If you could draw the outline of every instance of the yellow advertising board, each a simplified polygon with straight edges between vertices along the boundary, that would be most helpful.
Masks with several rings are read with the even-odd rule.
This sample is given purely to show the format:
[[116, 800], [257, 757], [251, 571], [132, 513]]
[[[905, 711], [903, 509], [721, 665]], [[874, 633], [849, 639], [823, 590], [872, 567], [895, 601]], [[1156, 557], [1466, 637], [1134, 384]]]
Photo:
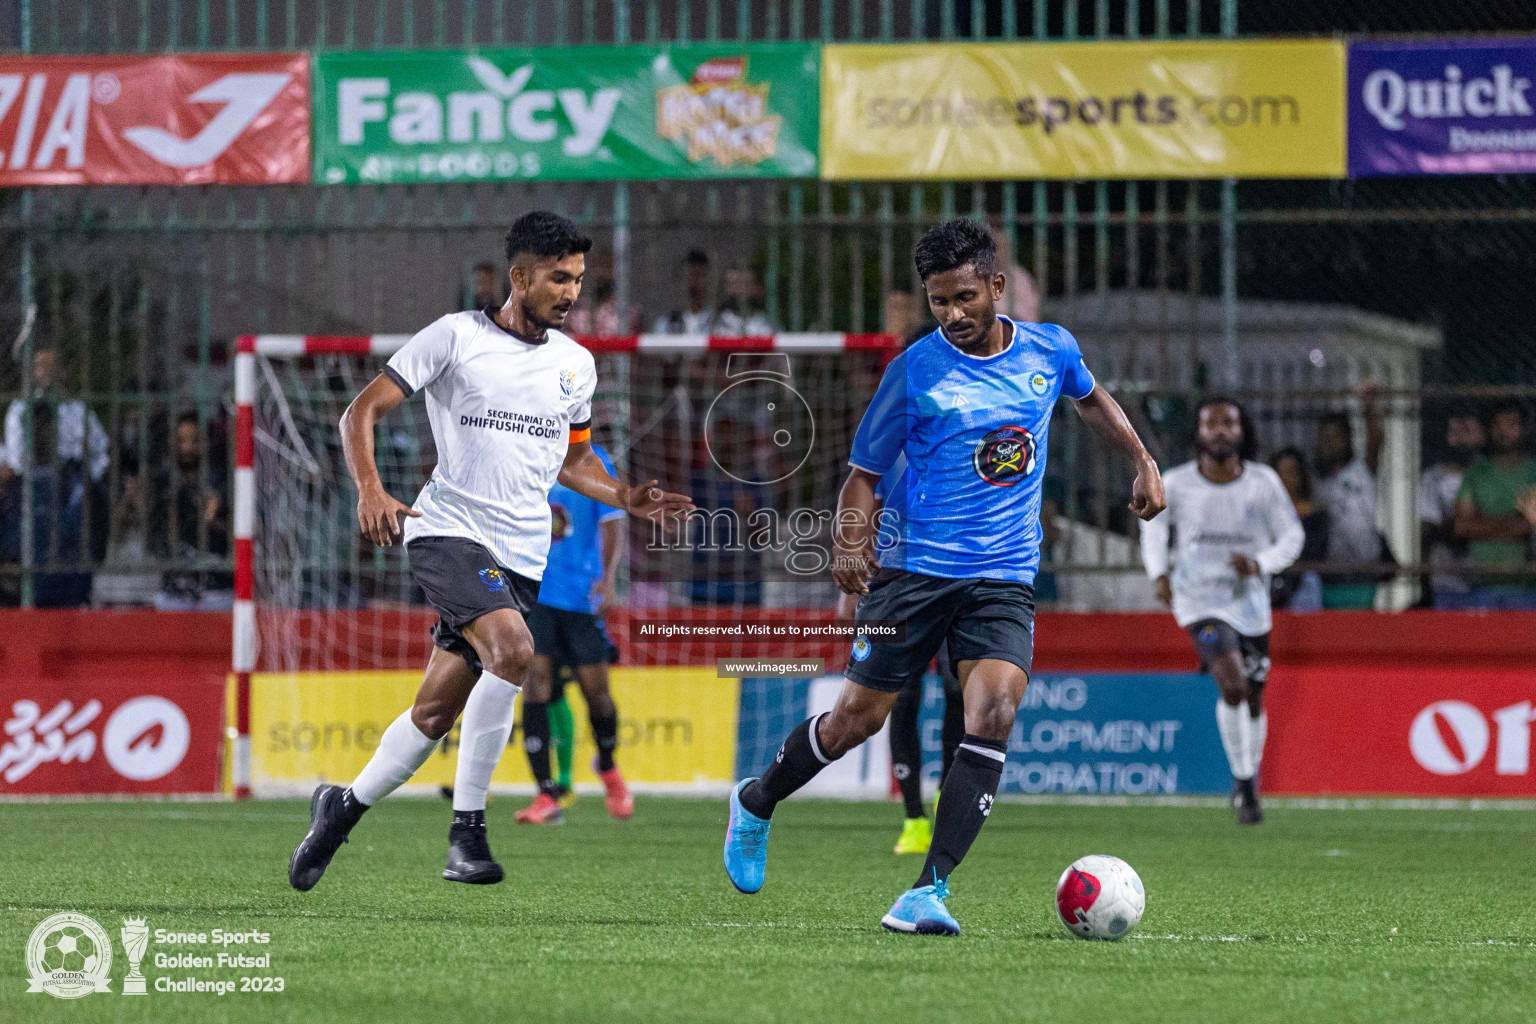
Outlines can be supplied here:
[[[252, 678], [251, 715], [252, 771], [258, 792], [299, 789], [322, 780], [349, 781], [363, 768], [388, 724], [411, 704], [421, 681], [421, 672], [330, 672], [254, 674]], [[618, 762], [631, 784], [702, 785], [734, 781], [740, 680], [716, 678], [715, 668], [612, 668], [611, 688], [620, 713]], [[573, 778], [577, 784], [598, 782], [590, 766], [596, 752], [578, 687], [566, 690], [578, 725]], [[451, 785], [457, 761], [457, 725], [411, 782], [416, 785]], [[533, 786], [518, 730], [492, 779], [493, 784]]]
[[822, 51], [821, 176], [831, 179], [1166, 178], [1278, 178], [1343, 177], [1345, 170], [1345, 46], [1336, 40], [897, 45], [829, 45]]

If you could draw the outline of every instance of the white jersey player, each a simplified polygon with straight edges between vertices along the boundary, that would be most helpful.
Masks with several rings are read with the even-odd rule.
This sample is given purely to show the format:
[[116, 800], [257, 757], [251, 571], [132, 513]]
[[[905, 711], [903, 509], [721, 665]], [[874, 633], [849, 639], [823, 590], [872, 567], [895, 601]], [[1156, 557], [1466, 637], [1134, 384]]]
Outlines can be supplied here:
[[[1270, 467], [1252, 459], [1258, 444], [1245, 411], [1229, 398], [1209, 398], [1198, 407], [1195, 437], [1197, 458], [1164, 474], [1167, 510], [1141, 528], [1142, 559], [1163, 603], [1169, 604], [1179, 625], [1190, 632], [1205, 671], [1214, 675], [1221, 692], [1215, 715], [1234, 779], [1233, 804], [1242, 825], [1262, 821], [1256, 778], [1268, 726], [1261, 699], [1269, 668], [1270, 577], [1288, 567], [1301, 552], [1305, 533], [1280, 479]], [[1170, 572], [1170, 533], [1176, 555]]]
[[[549, 491], [556, 481], [598, 502], [653, 518], [692, 508], [687, 498], [655, 489], [656, 481], [630, 486], [612, 477], [590, 444], [591, 406], [596, 377], [592, 355], [558, 330], [580, 293], [590, 239], [563, 217], [536, 211], [517, 220], [506, 237], [511, 293], [503, 307], [446, 315], [414, 336], [352, 403], [339, 423], [347, 465], [359, 493], [358, 518], [363, 534], [382, 547], [405, 541], [413, 577], [438, 615], [433, 653], [413, 706], [386, 729], [370, 761], [349, 788], [322, 784], [311, 799], [311, 828], [290, 859], [289, 882], [302, 892], [313, 888], [363, 812], [414, 775], [462, 713], [446, 880], [483, 884], [499, 882], [503, 876], [486, 843], [484, 813], [489, 782], [513, 726], [513, 704], [533, 660], [533, 642], [523, 618], [537, 596], [551, 540]], [[417, 391], [423, 391], [439, 463], [411, 508], [384, 491], [374, 460], [374, 428], [379, 419]]]

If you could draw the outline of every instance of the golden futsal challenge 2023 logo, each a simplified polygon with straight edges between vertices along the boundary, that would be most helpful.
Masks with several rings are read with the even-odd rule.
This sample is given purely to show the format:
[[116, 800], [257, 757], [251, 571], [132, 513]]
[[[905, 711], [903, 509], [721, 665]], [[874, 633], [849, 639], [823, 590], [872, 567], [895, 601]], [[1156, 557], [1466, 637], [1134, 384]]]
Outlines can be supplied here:
[[747, 81], [747, 57], [716, 57], [698, 65], [688, 82], [657, 90], [657, 133], [662, 139], [685, 144], [689, 161], [697, 163], [709, 157], [722, 167], [756, 164], [775, 156], [783, 117], [768, 112], [769, 83], [754, 84]]

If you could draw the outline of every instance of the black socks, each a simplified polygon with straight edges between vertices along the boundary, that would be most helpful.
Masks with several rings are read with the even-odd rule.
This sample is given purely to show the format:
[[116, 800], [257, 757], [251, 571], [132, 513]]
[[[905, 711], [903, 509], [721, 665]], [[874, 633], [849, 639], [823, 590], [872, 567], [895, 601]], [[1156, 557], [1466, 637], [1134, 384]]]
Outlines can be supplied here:
[[455, 811], [452, 821], [451, 829], [476, 828], [485, 828], [484, 810], [473, 810], [471, 811]]
[[760, 778], [742, 788], [739, 799], [745, 809], [760, 818], [770, 818], [776, 804], [801, 788], [833, 760], [824, 756], [812, 731], [822, 716], [818, 715], [804, 721], [793, 729], [783, 743], [774, 762]]
[[348, 786], [343, 792], [341, 797], [342, 811], [342, 817], [348, 829], [354, 826], [369, 807], [360, 802], [353, 793], [352, 789]]
[[921, 777], [922, 759], [919, 732], [919, 716], [922, 700], [922, 683], [915, 686], [910, 685], [903, 689], [897, 697], [890, 714], [890, 744], [892, 772], [898, 783], [905, 807], [905, 817], [911, 819], [925, 816], [921, 795]]
[[589, 719], [597, 749], [597, 767], [600, 772], [606, 772], [614, 768], [614, 751], [617, 745], [617, 735], [618, 719], [616, 711], [601, 715], [595, 711], [589, 711]]
[[1006, 743], [966, 734], [963, 738], [942, 788], [931, 847], [915, 888], [946, 880], [967, 853], [990, 812], [1000, 780], [1006, 749]]
[[542, 793], [556, 795], [557, 788], [552, 778], [550, 763], [550, 732], [548, 702], [537, 702], [525, 700], [523, 704], [522, 723], [524, 738], [523, 743], [533, 776]]

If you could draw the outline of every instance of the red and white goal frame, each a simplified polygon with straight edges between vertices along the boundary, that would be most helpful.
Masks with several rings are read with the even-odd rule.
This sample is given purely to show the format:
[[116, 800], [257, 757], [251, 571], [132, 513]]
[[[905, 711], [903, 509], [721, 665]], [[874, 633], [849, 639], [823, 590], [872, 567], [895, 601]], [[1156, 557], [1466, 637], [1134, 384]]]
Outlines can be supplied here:
[[[389, 356], [402, 347], [413, 335], [393, 334], [354, 336], [265, 334], [239, 336], [235, 363], [236, 441], [234, 508], [235, 599], [233, 608], [232, 669], [235, 679], [235, 731], [231, 767], [235, 799], [250, 798], [252, 774], [250, 722], [251, 676], [255, 668], [256, 642], [254, 547], [256, 488], [254, 469], [257, 354], [278, 360], [320, 355]], [[890, 334], [868, 333], [803, 332], [737, 337], [684, 334], [645, 334], [621, 336], [577, 336], [577, 340], [592, 352], [623, 353], [782, 352], [786, 354], [832, 354], [845, 351], [881, 351], [893, 356], [901, 347], [900, 339]]]

